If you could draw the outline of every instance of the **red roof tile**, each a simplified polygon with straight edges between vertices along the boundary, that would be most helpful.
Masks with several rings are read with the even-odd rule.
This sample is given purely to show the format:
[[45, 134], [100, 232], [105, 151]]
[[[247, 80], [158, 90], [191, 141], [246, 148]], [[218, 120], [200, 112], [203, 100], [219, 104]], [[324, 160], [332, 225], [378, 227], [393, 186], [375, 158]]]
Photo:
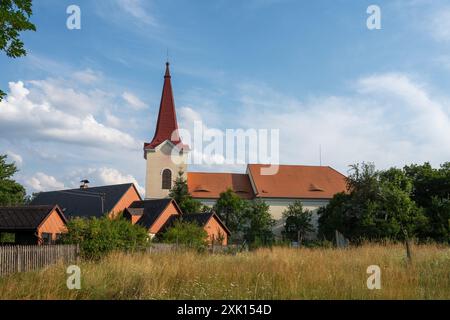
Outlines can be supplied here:
[[195, 198], [202, 198], [215, 199], [219, 198], [221, 192], [223, 192], [230, 188], [243, 199], [250, 199], [254, 198], [254, 195], [249, 178], [247, 174], [225, 173], [216, 173], [194, 172], [187, 172], [188, 189], [191, 195]]
[[261, 168], [269, 165], [254, 164], [250, 164], [247, 169], [256, 188], [256, 197], [271, 198], [294, 198], [327, 199], [332, 198], [334, 194], [346, 191], [346, 177], [342, 174], [330, 167], [324, 166], [281, 165], [276, 175], [261, 175]]

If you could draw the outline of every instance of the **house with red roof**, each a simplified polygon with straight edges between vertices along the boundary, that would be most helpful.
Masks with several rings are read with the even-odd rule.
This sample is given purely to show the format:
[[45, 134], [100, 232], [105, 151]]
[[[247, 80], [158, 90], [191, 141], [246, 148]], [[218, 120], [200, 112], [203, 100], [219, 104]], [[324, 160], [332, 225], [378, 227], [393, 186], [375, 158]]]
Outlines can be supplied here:
[[162, 94], [155, 133], [150, 143], [144, 143], [144, 157], [146, 161], [146, 199], [155, 199], [166, 198], [179, 171], [183, 171], [188, 184], [188, 190], [192, 196], [207, 205], [212, 206], [223, 192], [230, 188], [243, 199], [250, 200], [257, 198], [261, 198], [269, 204], [271, 214], [277, 222], [274, 232], [279, 233], [285, 225], [281, 215], [287, 206], [296, 200], [301, 200], [305, 208], [314, 211], [327, 204], [330, 199], [337, 193], [346, 191], [346, 177], [334, 169], [328, 166], [284, 165], [279, 165], [275, 175], [264, 175], [264, 169], [269, 165], [259, 164], [247, 164], [246, 173], [189, 172], [186, 161], [190, 148], [183, 143], [179, 134], [169, 65], [167, 61]]

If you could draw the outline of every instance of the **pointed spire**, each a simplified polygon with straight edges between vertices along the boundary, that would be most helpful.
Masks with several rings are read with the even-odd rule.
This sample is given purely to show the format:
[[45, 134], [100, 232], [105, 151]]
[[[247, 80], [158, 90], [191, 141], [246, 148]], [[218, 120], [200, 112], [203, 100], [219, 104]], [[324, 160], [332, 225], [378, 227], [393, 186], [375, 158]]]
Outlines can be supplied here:
[[171, 78], [169, 67], [169, 63], [167, 60], [166, 65], [166, 69], [164, 78]]
[[169, 62], [166, 62], [166, 68], [164, 78], [164, 82], [158, 117], [157, 124], [154, 137], [150, 143], [144, 143], [144, 149], [153, 149], [163, 142], [169, 140], [175, 144], [182, 142], [178, 134], [178, 126], [176, 116], [175, 106], [171, 82], [171, 77], [169, 67]]

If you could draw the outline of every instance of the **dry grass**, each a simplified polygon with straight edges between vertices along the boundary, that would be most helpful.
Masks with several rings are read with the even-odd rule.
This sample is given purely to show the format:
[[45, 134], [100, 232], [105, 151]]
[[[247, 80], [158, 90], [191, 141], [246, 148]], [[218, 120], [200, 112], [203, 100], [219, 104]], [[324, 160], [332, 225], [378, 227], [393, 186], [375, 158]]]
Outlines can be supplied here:
[[[405, 260], [405, 249], [400, 245], [368, 245], [344, 250], [328, 249], [290, 249], [286, 248], [262, 249], [255, 252], [243, 253], [235, 256], [197, 254], [192, 252], [126, 255], [122, 253], [113, 254], [99, 262], [84, 262], [80, 264], [82, 272], [82, 290], [68, 290], [66, 286], [66, 266], [57, 265], [42, 271], [14, 275], [0, 280], [0, 299], [450, 299], [450, 248], [431, 245], [414, 247], [414, 263], [408, 266]], [[367, 277], [366, 270], [369, 265], [379, 265], [382, 271], [381, 278], [382, 290], [368, 290], [366, 286]]]

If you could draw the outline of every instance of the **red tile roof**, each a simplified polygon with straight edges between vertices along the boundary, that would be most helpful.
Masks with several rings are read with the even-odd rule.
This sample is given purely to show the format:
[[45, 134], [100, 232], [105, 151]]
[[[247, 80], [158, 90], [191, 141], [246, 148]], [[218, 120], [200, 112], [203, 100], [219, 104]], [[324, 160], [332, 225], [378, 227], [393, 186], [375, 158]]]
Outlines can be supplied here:
[[250, 199], [254, 198], [254, 195], [249, 178], [247, 174], [225, 173], [216, 173], [194, 172], [187, 172], [188, 189], [191, 195], [195, 198], [215, 199], [219, 198], [221, 192], [223, 192], [230, 188], [243, 199]]
[[171, 83], [171, 77], [169, 69], [169, 64], [167, 61], [166, 65], [166, 69], [164, 78], [164, 82], [158, 117], [157, 124], [154, 136], [150, 143], [144, 143], [144, 150], [149, 149], [153, 149], [165, 141], [168, 140], [176, 145], [182, 142], [178, 133], [178, 126], [176, 116], [175, 106], [172, 88]]
[[256, 188], [256, 196], [266, 198], [294, 198], [327, 199], [332, 198], [334, 194], [346, 191], [346, 177], [342, 174], [330, 167], [326, 166], [281, 165], [276, 175], [261, 175], [261, 168], [269, 165], [255, 164], [250, 164], [247, 169]]

